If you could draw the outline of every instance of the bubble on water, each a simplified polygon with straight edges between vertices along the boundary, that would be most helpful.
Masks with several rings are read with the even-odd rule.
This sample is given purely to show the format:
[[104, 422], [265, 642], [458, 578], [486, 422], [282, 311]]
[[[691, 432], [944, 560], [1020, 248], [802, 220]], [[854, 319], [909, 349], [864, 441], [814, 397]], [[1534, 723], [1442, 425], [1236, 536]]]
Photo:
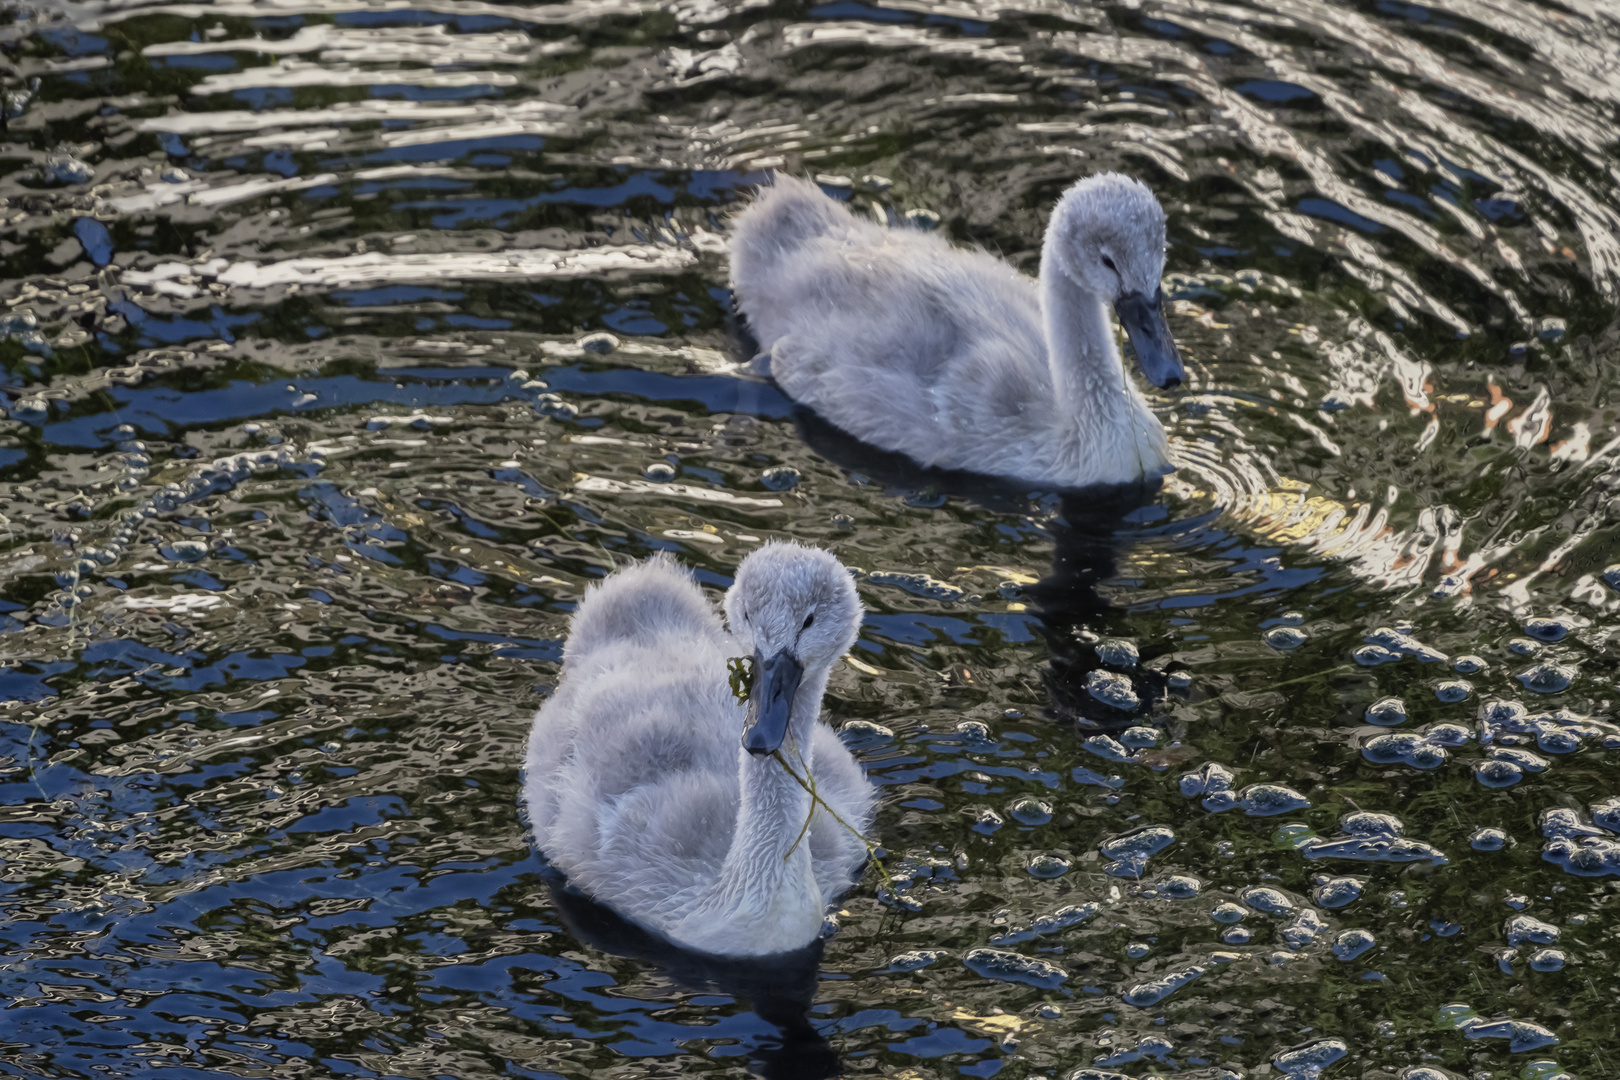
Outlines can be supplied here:
[[1194, 964], [1178, 971], [1170, 972], [1156, 979], [1133, 986], [1121, 995], [1124, 1002], [1135, 1007], [1143, 1008], [1156, 1004], [1208, 972], [1209, 968]]
[[1537, 736], [1537, 747], [1546, 752], [1556, 754], [1567, 754], [1579, 750], [1581, 743], [1579, 737], [1569, 731], [1553, 726], [1549, 726], [1538, 731]]
[[1546, 770], [1550, 764], [1549, 760], [1527, 750], [1515, 748], [1493, 747], [1487, 751], [1488, 757], [1493, 760], [1510, 762], [1525, 772], [1538, 773]]
[[1607, 567], [1602, 571], [1601, 576], [1605, 583], [1615, 590], [1620, 591], [1620, 564], [1614, 564]]
[[17, 398], [10, 408], [11, 417], [29, 424], [43, 419], [48, 411], [48, 403], [43, 397], [32, 395]]
[[953, 730], [963, 743], [973, 746], [984, 747], [990, 747], [997, 744], [988, 725], [980, 721], [974, 720], [965, 720], [957, 723]]
[[1395, 654], [1411, 656], [1423, 662], [1442, 662], [1448, 659], [1446, 654], [1423, 643], [1412, 637], [1406, 630], [1387, 627], [1381, 627], [1366, 635], [1364, 640], [1370, 644], [1381, 647]]
[[984, 835], [989, 835], [1000, 829], [1004, 824], [1004, 819], [993, 809], [981, 807], [974, 812], [974, 819], [973, 830]]
[[1266, 644], [1275, 649], [1283, 651], [1295, 649], [1304, 644], [1307, 639], [1306, 633], [1296, 627], [1288, 626], [1276, 626], [1266, 631], [1263, 636]]
[[1129, 751], [1116, 740], [1109, 736], [1100, 734], [1087, 737], [1082, 743], [1082, 749], [1111, 761], [1133, 763], [1139, 760], [1137, 755]]
[[1306, 808], [1311, 805], [1307, 798], [1291, 788], [1278, 784], [1262, 783], [1248, 786], [1239, 793], [1238, 803], [1249, 816], [1271, 816]]
[[1169, 827], [1160, 825], [1147, 825], [1102, 841], [1098, 849], [1102, 855], [1112, 861], [1103, 870], [1110, 875], [1139, 877], [1149, 858], [1174, 842], [1175, 834]]
[[1574, 669], [1552, 662], [1544, 662], [1527, 669], [1515, 676], [1528, 690], [1543, 694], [1558, 693], [1568, 688], [1574, 680], [1576, 673]]
[[920, 949], [899, 953], [890, 960], [888, 971], [894, 972], [906, 972], [918, 970], [933, 964], [946, 955], [946, 951], [941, 949]]
[[1247, 944], [1251, 939], [1252, 935], [1247, 928], [1240, 926], [1233, 926], [1222, 932], [1219, 938], [1225, 943], [1235, 945]]
[[654, 483], [662, 483], [672, 481], [676, 475], [676, 469], [667, 462], [655, 462], [646, 466], [643, 471], [646, 478]]
[[1593, 820], [1595, 824], [1612, 833], [1620, 834], [1620, 797], [1613, 797], [1591, 805], [1591, 811]]
[[1033, 826], [1045, 824], [1052, 819], [1053, 809], [1051, 805], [1031, 796], [1024, 796], [1011, 803], [1008, 808], [1008, 815], [1022, 824]]
[[1362, 878], [1343, 876], [1333, 876], [1320, 879], [1312, 891], [1312, 899], [1320, 906], [1330, 909], [1344, 908], [1361, 897], [1366, 881]]
[[612, 333], [600, 332], [587, 335], [577, 340], [576, 346], [586, 352], [603, 355], [611, 353], [618, 349], [621, 341]]
[[1364, 716], [1368, 723], [1380, 726], [1392, 727], [1405, 723], [1408, 717], [1403, 700], [1398, 697], [1390, 696], [1379, 699], [1367, 707]]
[[1507, 647], [1510, 651], [1519, 655], [1533, 656], [1539, 653], [1542, 647], [1540, 643], [1528, 638], [1514, 638], [1507, 643]]
[[1272, 1064], [1287, 1077], [1303, 1080], [1316, 1080], [1324, 1070], [1349, 1054], [1345, 1042], [1335, 1038], [1323, 1038], [1304, 1043], [1276, 1054], [1272, 1059]]
[[790, 466], [778, 466], [765, 470], [761, 475], [761, 481], [766, 488], [775, 491], [787, 491], [797, 486], [801, 478], [800, 471]]
[[1552, 972], [1562, 970], [1565, 965], [1567, 958], [1565, 953], [1557, 949], [1541, 949], [1532, 952], [1528, 958], [1528, 962], [1531, 969], [1540, 972]]
[[1032, 923], [1029, 932], [1031, 936], [1042, 936], [1060, 932], [1093, 918], [1101, 908], [1094, 902], [1088, 902], [1080, 905], [1071, 905], [1060, 908], [1051, 913], [1037, 917]]
[[1143, 726], [1134, 726], [1121, 733], [1120, 741], [1124, 746], [1136, 749], [1140, 749], [1152, 747], [1158, 743], [1161, 733], [1155, 728]]
[[1442, 680], [1435, 688], [1435, 696], [1441, 701], [1447, 703], [1456, 703], [1466, 700], [1473, 692], [1473, 685], [1465, 680]]
[[1460, 1028], [1468, 1039], [1510, 1039], [1509, 1051], [1515, 1053], [1524, 1052], [1559, 1043], [1558, 1038], [1550, 1031], [1540, 1025], [1529, 1022], [1503, 1019], [1495, 1021], [1479, 1021]]
[[1465, 655], [1456, 658], [1453, 663], [1453, 669], [1464, 675], [1473, 674], [1487, 670], [1488, 666], [1487, 662], [1478, 656], [1470, 655]]
[[1397, 1080], [1460, 1080], [1457, 1075], [1441, 1068], [1430, 1066], [1409, 1066], [1401, 1071], [1398, 1075]]
[[1404, 763], [1420, 769], [1432, 769], [1444, 764], [1450, 755], [1444, 745], [1430, 739], [1423, 733], [1390, 733], [1371, 737], [1362, 746], [1363, 757], [1376, 764], [1393, 764]]
[[94, 176], [94, 168], [68, 153], [48, 154], [41, 172], [43, 179], [49, 183], [68, 185], [82, 185], [90, 182]]
[[14, 90], [8, 90], [0, 95], [0, 116], [7, 120], [14, 119], [24, 114], [31, 100], [41, 84], [40, 77], [32, 77], [24, 86]]
[[538, 414], [557, 420], [568, 421], [575, 419], [578, 415], [577, 407], [565, 401], [560, 395], [553, 393], [544, 393], [536, 396], [533, 407]]
[[1148, 954], [1151, 950], [1151, 946], [1144, 942], [1132, 942], [1127, 944], [1126, 951], [1127, 956], [1133, 959], [1138, 959]]
[[1360, 929], [1349, 929], [1337, 935], [1332, 946], [1332, 951], [1335, 957], [1343, 962], [1353, 961], [1375, 947], [1376, 943], [1374, 936], [1368, 931]]
[[1140, 701], [1134, 690], [1128, 677], [1117, 673], [1099, 670], [1094, 670], [1088, 673], [1085, 686], [1090, 695], [1099, 702], [1124, 711], [1134, 711], [1139, 707]]
[[1547, 841], [1543, 848], [1542, 857], [1574, 875], [1588, 877], [1620, 875], [1620, 841], [1614, 838], [1614, 833], [1620, 833], [1620, 800], [1610, 799], [1591, 806], [1593, 824], [1587, 824], [1577, 812], [1564, 808], [1554, 808], [1543, 812], [1540, 820], [1542, 832]]
[[1530, 618], [1523, 625], [1524, 632], [1532, 637], [1544, 642], [1558, 642], [1568, 635], [1570, 628], [1564, 621], [1552, 618]]
[[1238, 897], [1251, 909], [1269, 914], [1285, 914], [1294, 910], [1296, 906], [1293, 900], [1280, 890], [1267, 887], [1253, 887], [1243, 890]]
[[1504, 898], [1504, 904], [1509, 907], [1515, 910], [1521, 910], [1529, 905], [1529, 898], [1523, 894], [1507, 893]]
[[1353, 657], [1358, 664], [1365, 666], [1374, 666], [1399, 659], [1399, 655], [1376, 645], [1364, 645], [1354, 650]]
[[1170, 875], [1158, 882], [1155, 887], [1159, 896], [1172, 900], [1190, 899], [1199, 895], [1202, 889], [1202, 884], [1197, 878], [1190, 875]]
[[1167, 684], [1174, 689], [1185, 689], [1191, 686], [1192, 678], [1191, 673], [1187, 671], [1173, 671], [1167, 677]]
[[1445, 865], [1450, 861], [1440, 850], [1427, 843], [1381, 832], [1351, 833], [1347, 836], [1311, 839], [1298, 848], [1304, 856], [1311, 859], [1338, 858], [1361, 861], [1405, 863], [1426, 861], [1435, 866]]
[[1424, 729], [1423, 734], [1425, 741], [1433, 745], [1448, 747], [1462, 746], [1472, 741], [1473, 733], [1471, 729], [1461, 724], [1450, 722], [1439, 722]]
[[843, 723], [837, 731], [841, 739], [852, 751], [861, 752], [893, 740], [894, 732], [887, 727], [867, 720], [848, 720]]
[[963, 959], [963, 965], [981, 977], [1000, 981], [1015, 982], [1048, 989], [1055, 989], [1067, 980], [1067, 971], [1046, 960], [1021, 955], [1010, 951], [985, 947], [970, 949]]
[[1131, 642], [1123, 639], [1107, 638], [1097, 643], [1095, 647], [1096, 654], [1102, 662], [1111, 666], [1125, 668], [1133, 668], [1139, 663], [1139, 653], [1137, 647]]
[[1529, 710], [1519, 702], [1506, 700], [1491, 700], [1482, 703], [1478, 716], [1480, 723], [1495, 733], [1532, 730], [1528, 725], [1520, 726]]
[[1506, 832], [1500, 829], [1491, 827], [1483, 827], [1476, 830], [1470, 837], [1470, 844], [1473, 849], [1484, 852], [1493, 852], [1502, 850], [1509, 844], [1510, 838]]
[[966, 595], [963, 589], [925, 574], [890, 571], [875, 571], [867, 575], [867, 580], [873, 584], [897, 587], [916, 596], [944, 603], [959, 601]]
[[172, 561], [189, 562], [199, 562], [208, 556], [208, 546], [205, 542], [190, 540], [183, 540], [159, 547], [160, 552], [164, 558]]
[[1235, 773], [1228, 767], [1214, 762], [1208, 762], [1195, 771], [1184, 774], [1179, 781], [1180, 790], [1183, 795], [1190, 798], [1209, 793], [1231, 791]]
[[1504, 922], [1503, 932], [1508, 945], [1515, 947], [1528, 943], [1537, 944], [1550, 944], [1557, 941], [1560, 932], [1558, 928], [1528, 915], [1520, 914], [1511, 917]]
[[1297, 951], [1304, 948], [1316, 939], [1323, 930], [1327, 929], [1327, 925], [1314, 910], [1307, 908], [1298, 911], [1290, 921], [1282, 927], [1279, 933], [1280, 938], [1289, 949]]
[[1515, 785], [1523, 779], [1523, 770], [1511, 761], [1501, 760], [1484, 760], [1475, 764], [1474, 769], [1476, 781], [1487, 788], [1500, 789]]

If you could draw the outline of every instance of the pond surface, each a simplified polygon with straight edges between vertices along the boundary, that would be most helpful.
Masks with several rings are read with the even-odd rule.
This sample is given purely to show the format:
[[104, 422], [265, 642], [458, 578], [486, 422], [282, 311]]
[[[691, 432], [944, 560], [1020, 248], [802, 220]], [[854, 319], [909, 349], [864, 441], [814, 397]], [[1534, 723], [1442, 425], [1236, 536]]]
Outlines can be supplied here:
[[[10, 5], [0, 35], [6, 125], [0, 136], [0, 720], [0, 1067], [14, 1076], [619, 1077], [799, 1072], [904, 1077], [1612, 1077], [1620, 1073], [1620, 689], [1620, 323], [1619, 20], [1604, 0], [973, 2], [285, 0], [158, 4]], [[556, 900], [518, 812], [519, 762], [530, 716], [554, 684], [568, 613], [590, 581], [654, 550], [673, 550], [718, 592], [745, 553], [770, 536], [823, 544], [859, 570], [868, 619], [827, 705], [882, 791], [882, 863], [846, 898], [816, 970], [781, 995], [609, 950]], [[1080, 175], [1116, 168], [1147, 180], [1170, 213], [1168, 295], [1191, 386], [1155, 397], [1180, 468], [1161, 490], [1118, 505], [1005, 488], [965, 490], [842, 442], [742, 370], [724, 252], [728, 216], [773, 168], [799, 173], [895, 227], [937, 228], [1034, 271], [1047, 208]]]

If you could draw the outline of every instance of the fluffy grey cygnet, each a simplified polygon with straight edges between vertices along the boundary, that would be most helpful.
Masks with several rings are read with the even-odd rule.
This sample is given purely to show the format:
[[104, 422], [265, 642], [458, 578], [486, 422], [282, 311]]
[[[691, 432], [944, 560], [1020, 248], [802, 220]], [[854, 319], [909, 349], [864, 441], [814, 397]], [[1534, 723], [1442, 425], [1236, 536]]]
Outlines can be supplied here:
[[887, 228], [859, 217], [809, 183], [780, 175], [732, 222], [731, 281], [741, 310], [770, 361], [770, 373], [787, 393], [857, 439], [935, 467], [969, 470], [1057, 488], [1140, 482], [1172, 471], [1165, 432], [1123, 367], [1106, 306], [1115, 307], [1145, 376], [1161, 389], [1177, 386], [1186, 376], [1163, 314], [1165, 216], [1155, 196], [1140, 182], [1110, 172], [1080, 180], [1060, 198], [1047, 227], [1038, 282], [982, 251], [955, 248], [939, 235], [910, 228]]
[[[827, 906], [850, 886], [867, 857], [864, 842], [819, 806], [812, 813], [812, 797], [782, 766], [815, 783], [819, 797], [861, 835], [874, 817], [875, 791], [849, 751], [819, 715], [830, 670], [855, 641], [862, 610], [850, 573], [824, 550], [769, 542], [744, 559], [723, 601], [730, 633], [688, 572], [663, 554], [616, 573], [588, 591], [572, 619], [558, 690], [534, 717], [522, 793], [538, 848], [577, 886], [624, 916], [686, 948], [720, 956], [761, 956], [803, 948], [819, 936]], [[745, 710], [730, 690], [728, 658], [754, 656], [753, 681]]]

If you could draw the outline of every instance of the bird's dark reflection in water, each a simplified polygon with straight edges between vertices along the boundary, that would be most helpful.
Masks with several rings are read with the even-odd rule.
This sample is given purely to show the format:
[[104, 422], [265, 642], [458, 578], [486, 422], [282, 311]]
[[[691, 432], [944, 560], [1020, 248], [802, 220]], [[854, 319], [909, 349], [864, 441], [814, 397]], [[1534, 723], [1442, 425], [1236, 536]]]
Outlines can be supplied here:
[[[1052, 536], [1054, 547], [1051, 571], [1023, 590], [1048, 642], [1051, 660], [1044, 674], [1054, 716], [1087, 731], [1111, 731], [1150, 721], [1153, 703], [1166, 695], [1166, 674], [1151, 644], [1140, 645], [1137, 663], [1107, 663], [1097, 647], [1111, 637], [1129, 638], [1124, 609], [1105, 598], [1101, 587], [1115, 576], [1121, 553], [1135, 541], [1133, 514], [1154, 502], [1162, 484], [1155, 480], [1139, 485], [1089, 489], [1050, 496], [1055, 512], [1041, 522]], [[844, 469], [914, 498], [958, 496], [999, 512], [1029, 514], [1031, 490], [1008, 480], [974, 473], [925, 468], [905, 456], [875, 448], [848, 435], [808, 409], [799, 406], [793, 415], [801, 437], [816, 453]], [[1113, 706], [1091, 689], [1092, 673], [1102, 671], [1125, 676], [1140, 705], [1130, 709]]]
[[767, 1080], [822, 1080], [839, 1075], [842, 1069], [834, 1049], [807, 1019], [818, 984], [822, 947], [821, 940], [804, 949], [760, 959], [723, 958], [691, 953], [634, 924], [571, 886], [556, 871], [549, 871], [548, 885], [554, 908], [569, 932], [581, 943], [599, 951], [640, 961], [658, 968], [678, 984], [692, 991], [717, 993], [744, 999], [758, 1016], [776, 1029], [777, 1035], [751, 1048], [752, 1069]]

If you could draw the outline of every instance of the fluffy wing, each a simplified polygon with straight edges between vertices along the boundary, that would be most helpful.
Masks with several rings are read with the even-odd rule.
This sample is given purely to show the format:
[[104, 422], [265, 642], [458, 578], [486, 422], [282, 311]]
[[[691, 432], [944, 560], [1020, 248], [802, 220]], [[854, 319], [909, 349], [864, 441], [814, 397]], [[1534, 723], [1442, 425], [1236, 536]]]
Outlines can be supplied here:
[[868, 833], [876, 810], [877, 793], [850, 752], [829, 726], [818, 724], [812, 737], [814, 770], [818, 794], [858, 836], [822, 810], [818, 810], [812, 822], [810, 837], [813, 866], [823, 896], [830, 901], [847, 891], [867, 859], [867, 850], [860, 837]]

